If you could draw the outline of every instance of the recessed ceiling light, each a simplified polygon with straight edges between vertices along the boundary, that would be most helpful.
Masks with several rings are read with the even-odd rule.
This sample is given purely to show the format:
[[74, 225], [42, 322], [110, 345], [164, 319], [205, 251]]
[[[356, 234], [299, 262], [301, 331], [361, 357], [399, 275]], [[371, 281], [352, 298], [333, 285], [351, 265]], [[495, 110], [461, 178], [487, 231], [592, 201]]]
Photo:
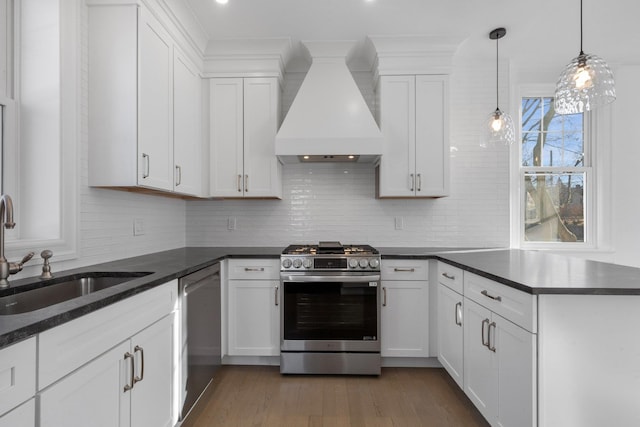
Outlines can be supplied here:
[[228, 3], [228, 0], [215, 0], [216, 2], [217, 3], [223, 5]]

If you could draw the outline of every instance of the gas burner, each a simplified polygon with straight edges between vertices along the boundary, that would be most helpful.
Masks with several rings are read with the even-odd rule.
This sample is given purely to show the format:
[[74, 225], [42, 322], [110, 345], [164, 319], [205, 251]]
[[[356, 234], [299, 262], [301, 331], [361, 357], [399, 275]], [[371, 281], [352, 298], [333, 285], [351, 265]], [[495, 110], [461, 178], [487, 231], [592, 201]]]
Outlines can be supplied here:
[[369, 245], [343, 245], [339, 242], [320, 242], [319, 244], [299, 245], [290, 245], [283, 252], [281, 258], [281, 271], [306, 271], [310, 272], [317, 271], [347, 271], [351, 272], [360, 271], [379, 271], [380, 261], [380, 256], [378, 251]]
[[380, 253], [369, 245], [359, 245], [351, 244], [343, 245], [339, 242], [319, 242], [319, 244], [297, 245], [289, 245], [283, 252], [284, 255], [376, 255]]

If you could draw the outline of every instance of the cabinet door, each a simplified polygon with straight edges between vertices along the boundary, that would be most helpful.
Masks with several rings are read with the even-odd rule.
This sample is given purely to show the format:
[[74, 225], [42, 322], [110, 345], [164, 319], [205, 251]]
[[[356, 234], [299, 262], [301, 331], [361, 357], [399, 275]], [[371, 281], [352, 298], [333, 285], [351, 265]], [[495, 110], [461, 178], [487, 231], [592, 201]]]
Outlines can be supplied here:
[[445, 196], [449, 194], [449, 159], [448, 122], [448, 77], [443, 75], [424, 75], [416, 77], [415, 87], [416, 93], [415, 107], [416, 121], [415, 140], [416, 196], [429, 197]]
[[428, 281], [382, 281], [381, 333], [381, 356], [386, 357], [390, 356], [403, 357], [429, 357], [429, 350]]
[[210, 80], [210, 197], [242, 197], [243, 193], [243, 92], [243, 80], [239, 78], [216, 78]]
[[492, 319], [496, 326], [492, 334], [492, 346], [496, 348], [494, 355], [495, 359], [497, 388], [496, 425], [505, 427], [516, 426], [537, 426], [536, 417], [534, 413], [537, 398], [536, 385], [537, 374], [535, 357], [536, 347], [536, 335], [531, 333], [494, 313]]
[[173, 63], [174, 71], [173, 114], [174, 122], [174, 160], [175, 166], [174, 173], [175, 191], [181, 193], [195, 196], [200, 195], [202, 187], [201, 151], [202, 145], [201, 129], [202, 123], [201, 111], [202, 95], [202, 81], [196, 67], [178, 50], [174, 48], [174, 58]]
[[36, 338], [34, 337], [28, 339], [4, 348], [0, 352], [0, 414], [7, 412], [36, 394]]
[[465, 393], [487, 420], [493, 420], [493, 412], [496, 405], [497, 391], [493, 353], [482, 343], [487, 342], [489, 325], [491, 321], [491, 311], [464, 297], [464, 333], [464, 363], [463, 372]]
[[135, 382], [131, 394], [131, 425], [137, 427], [168, 427], [173, 425], [172, 418], [172, 383], [173, 363], [172, 352], [173, 322], [171, 316], [167, 316], [160, 320], [134, 336], [131, 340], [132, 347], [131, 351], [134, 355], [136, 378], [142, 378]]
[[415, 76], [384, 76], [380, 78], [378, 89], [378, 122], [385, 139], [384, 149], [378, 172], [378, 197], [410, 197], [415, 195], [415, 116], [416, 112], [415, 97]]
[[130, 341], [122, 343], [53, 385], [40, 394], [40, 427], [57, 427], [116, 426], [123, 427], [131, 425], [129, 417], [130, 409], [130, 391], [124, 391], [125, 384], [130, 384], [130, 360], [123, 357], [130, 349]]
[[6, 414], [0, 417], [0, 427], [32, 427], [36, 425], [36, 421], [35, 416], [36, 412], [35, 405], [35, 398], [31, 398], [30, 400]]
[[244, 168], [243, 185], [245, 197], [282, 197], [281, 165], [275, 154], [275, 138], [278, 127], [278, 122], [280, 99], [279, 85], [276, 78], [245, 78], [244, 83]]
[[439, 284], [438, 287], [437, 317], [438, 321], [437, 333], [438, 351], [438, 359], [447, 371], [456, 382], [459, 387], [463, 388], [463, 297], [443, 284]]
[[172, 55], [172, 43], [169, 36], [146, 8], [140, 8], [140, 18], [138, 32], [138, 157], [139, 161], [138, 174], [138, 183], [143, 186], [167, 190], [173, 190], [174, 177], [173, 146]]
[[229, 292], [228, 327], [229, 355], [275, 356], [280, 354], [280, 323], [277, 297], [278, 295], [279, 281], [257, 280], [229, 280]]

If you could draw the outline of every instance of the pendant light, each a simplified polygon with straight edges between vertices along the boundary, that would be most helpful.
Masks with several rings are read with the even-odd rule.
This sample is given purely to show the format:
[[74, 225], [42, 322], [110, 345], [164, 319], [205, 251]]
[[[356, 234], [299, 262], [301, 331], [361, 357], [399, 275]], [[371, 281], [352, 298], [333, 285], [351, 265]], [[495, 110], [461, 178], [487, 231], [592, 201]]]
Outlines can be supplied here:
[[580, 0], [580, 54], [565, 67], [556, 85], [555, 98], [555, 111], [559, 114], [569, 114], [582, 113], [613, 102], [616, 98], [615, 88], [613, 75], [606, 62], [601, 58], [595, 55], [585, 54], [583, 50], [583, 35], [582, 0]]
[[485, 123], [485, 127], [480, 146], [485, 147], [492, 146], [500, 144], [509, 145], [515, 141], [515, 131], [513, 121], [509, 114], [500, 110], [499, 105], [499, 59], [498, 40], [506, 35], [506, 28], [498, 28], [490, 32], [489, 37], [492, 40], [496, 40], [496, 107], [495, 111], [491, 113]]

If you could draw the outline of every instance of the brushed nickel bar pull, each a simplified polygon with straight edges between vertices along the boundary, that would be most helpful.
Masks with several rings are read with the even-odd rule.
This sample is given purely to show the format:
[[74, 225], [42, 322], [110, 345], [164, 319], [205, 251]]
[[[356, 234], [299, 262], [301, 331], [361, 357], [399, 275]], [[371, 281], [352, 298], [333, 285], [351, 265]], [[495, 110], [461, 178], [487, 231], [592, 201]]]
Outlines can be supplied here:
[[237, 190], [238, 192], [242, 192], [242, 186], [241, 188], [242, 182], [242, 175], [238, 174], [237, 177]]
[[144, 378], [144, 349], [140, 346], [136, 345], [134, 349], [134, 354], [138, 352], [140, 352], [141, 356], [141, 365], [140, 376], [135, 376], [133, 379], [133, 384], [134, 384], [143, 380]]
[[124, 392], [126, 392], [132, 389], [134, 385], [135, 380], [134, 379], [134, 359], [133, 355], [129, 352], [124, 353], [124, 360], [130, 359], [130, 367], [131, 371], [130, 376], [130, 384], [125, 384], [124, 388]]
[[382, 306], [385, 307], [387, 306], [387, 294], [386, 287], [383, 287], [383, 302]]
[[421, 191], [421, 174], [417, 174], [417, 191]]
[[247, 192], [249, 191], [248, 186], [248, 174], [245, 174], [244, 185], [244, 191]]
[[263, 267], [258, 267], [260, 268], [254, 267], [246, 267], [245, 266], [244, 271], [249, 272], [261, 272], [265, 271], [265, 268]]
[[496, 301], [501, 302], [502, 300], [501, 296], [493, 296], [489, 294], [487, 290], [483, 290], [482, 292], [481, 290], [481, 294], [487, 297]]
[[442, 272], [442, 276], [450, 280], [455, 280], [455, 276], [451, 275], [447, 274], [449, 273], [444, 272], [443, 274]]
[[485, 324], [488, 325], [489, 325], [490, 322], [489, 319], [484, 319], [482, 322], [481, 335], [482, 345], [487, 347], [488, 349], [489, 347], [489, 340], [488, 337], [486, 343], [485, 341]]
[[[487, 347], [490, 348], [488, 349], [495, 353], [496, 352], [495, 341], [496, 322], [492, 322], [489, 324], [488, 331], [488, 343]], [[492, 346], [491, 344], [491, 329], [492, 325], [494, 329], [494, 342]]]
[[415, 180], [413, 172], [411, 175], [410, 173], [410, 191], [414, 191], [414, 188]]
[[461, 310], [462, 304], [461, 302], [457, 302], [455, 306], [455, 321], [456, 325], [461, 326], [462, 326], [461, 315]]
[[175, 167], [177, 175], [176, 176], [176, 186], [182, 185], [181, 184], [181, 166], [177, 165]]
[[396, 267], [395, 269], [394, 267], [394, 272], [415, 272], [415, 268], [400, 268]]
[[144, 162], [144, 166], [142, 178], [144, 179], [149, 177], [150, 171], [150, 158], [148, 154], [144, 153], [142, 153], [142, 157]]
[[277, 286], [275, 286], [275, 306], [278, 306], [279, 304], [278, 297], [278, 293], [279, 287]]

